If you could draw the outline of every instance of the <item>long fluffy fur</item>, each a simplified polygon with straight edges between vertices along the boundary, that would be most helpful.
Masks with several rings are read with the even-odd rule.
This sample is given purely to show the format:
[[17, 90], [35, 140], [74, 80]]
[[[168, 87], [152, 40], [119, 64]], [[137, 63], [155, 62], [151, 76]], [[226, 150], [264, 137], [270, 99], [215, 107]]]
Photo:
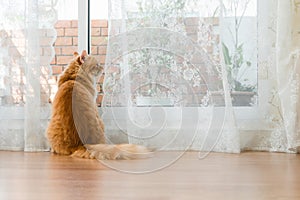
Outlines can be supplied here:
[[81, 55], [75, 52], [74, 54], [74, 58], [60, 77], [58, 84], [58, 90], [53, 102], [52, 115], [47, 131], [47, 135], [51, 145], [52, 152], [63, 155], [70, 155], [74, 157], [87, 158], [91, 159], [95, 158], [100, 159], [109, 159], [113, 160], [118, 159], [132, 159], [149, 157], [151, 154], [149, 150], [142, 146], [130, 144], [125, 144], [113, 145], [105, 144], [104, 127], [103, 122], [99, 116], [97, 111], [97, 107], [95, 103], [95, 94], [94, 79], [102, 70], [94, 57], [87, 55], [84, 50]]

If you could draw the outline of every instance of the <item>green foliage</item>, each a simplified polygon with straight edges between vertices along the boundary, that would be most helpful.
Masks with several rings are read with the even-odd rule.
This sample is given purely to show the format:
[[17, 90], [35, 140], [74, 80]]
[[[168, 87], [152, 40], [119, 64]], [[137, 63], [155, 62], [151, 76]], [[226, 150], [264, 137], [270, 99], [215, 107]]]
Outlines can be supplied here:
[[[233, 38], [231, 45], [229, 46], [222, 42], [222, 51], [227, 70], [228, 80], [229, 83], [232, 91], [247, 91], [254, 92], [256, 89], [256, 85], [249, 85], [244, 83], [248, 80], [243, 78], [245, 72], [252, 66], [251, 62], [245, 59], [244, 55], [244, 44], [239, 41], [239, 30], [246, 10], [251, 0], [237, 0], [233, 1], [230, 1], [226, 3], [221, 3], [221, 8], [225, 15], [226, 16], [227, 11], [232, 14], [234, 14], [234, 28], [229, 28], [229, 32]], [[242, 10], [241, 15], [237, 14], [240, 7]]]
[[232, 65], [231, 58], [229, 54], [229, 50], [227, 46], [222, 42], [222, 46], [223, 54], [226, 66], [227, 65]]
[[[255, 85], [247, 85], [241, 82], [239, 76], [239, 74], [244, 74], [244, 72], [247, 68], [243, 67], [245, 66], [250, 68], [252, 64], [251, 62], [244, 59], [243, 50], [243, 44], [238, 45], [231, 54], [228, 47], [222, 41], [222, 50], [224, 58], [224, 61], [226, 65], [228, 80], [229, 83], [232, 91], [246, 91], [251, 92], [255, 91], [256, 87]], [[248, 79], [244, 79], [245, 82]], [[242, 72], [240, 70], [245, 70]]]

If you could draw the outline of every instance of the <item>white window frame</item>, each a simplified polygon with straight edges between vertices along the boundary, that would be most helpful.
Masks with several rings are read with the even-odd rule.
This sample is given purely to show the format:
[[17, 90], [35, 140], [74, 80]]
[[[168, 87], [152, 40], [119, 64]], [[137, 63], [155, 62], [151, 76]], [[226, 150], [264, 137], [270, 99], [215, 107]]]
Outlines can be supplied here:
[[82, 52], [83, 50], [87, 50], [88, 54], [90, 51], [90, 19], [89, 15], [90, 7], [90, 0], [78, 0], [78, 52]]

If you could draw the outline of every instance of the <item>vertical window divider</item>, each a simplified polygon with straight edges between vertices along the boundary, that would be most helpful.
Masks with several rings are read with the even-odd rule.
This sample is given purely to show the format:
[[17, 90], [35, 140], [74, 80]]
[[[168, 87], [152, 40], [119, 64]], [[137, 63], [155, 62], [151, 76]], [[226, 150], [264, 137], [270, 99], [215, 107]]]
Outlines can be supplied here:
[[80, 52], [84, 50], [87, 50], [88, 54], [90, 53], [90, 29], [91, 24], [90, 21], [90, 0], [79, 0], [78, 3], [78, 52]]
[[88, 5], [87, 12], [87, 25], [88, 23], [87, 27], [88, 25], [87, 35], [88, 33], [87, 38], [87, 43], [88, 41], [87, 46], [88, 44], [87, 48], [88, 54], [91, 54], [91, 13], [90, 15], [91, 7], [90, 8], [91, 1], [89, 0], [87, 0]]

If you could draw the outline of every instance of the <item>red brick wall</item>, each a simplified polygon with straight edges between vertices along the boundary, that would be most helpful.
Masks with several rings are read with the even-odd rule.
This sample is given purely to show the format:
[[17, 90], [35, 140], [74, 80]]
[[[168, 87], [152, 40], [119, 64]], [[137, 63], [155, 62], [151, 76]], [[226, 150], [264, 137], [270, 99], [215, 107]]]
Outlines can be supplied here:
[[[54, 45], [56, 54], [54, 58], [51, 63], [52, 71], [53, 78], [51, 80], [51, 84], [55, 87], [58, 77], [73, 57], [73, 52], [77, 51], [78, 45], [78, 20], [64, 20], [62, 21], [58, 21], [55, 26], [57, 33], [57, 39]], [[91, 27], [91, 54], [95, 56], [101, 64], [105, 63], [107, 41], [108, 29], [108, 20], [92, 20]], [[199, 29], [198, 28], [199, 18], [186, 18], [184, 22], [187, 34], [192, 40], [197, 41], [199, 35], [198, 34]], [[103, 93], [102, 89], [103, 79], [103, 74], [99, 80], [97, 84], [98, 95], [97, 98], [97, 103], [100, 107], [102, 101]], [[202, 40], [219, 42], [219, 37], [217, 33], [203, 36]], [[211, 29], [216, 28], [219, 24], [218, 18], [206, 18], [204, 20], [211, 24]], [[204, 47], [208, 53], [214, 53], [214, 46], [208, 44]], [[189, 102], [189, 105], [193, 105], [197, 102], [194, 102], [193, 97], [192, 92], [188, 92], [187, 96], [191, 96], [191, 98], [187, 98]], [[52, 99], [56, 91], [57, 90], [52, 90]], [[119, 69], [116, 69], [113, 73], [119, 72]], [[108, 74], [113, 72], [107, 71], [107, 75]], [[203, 88], [199, 88], [199, 91]]]

